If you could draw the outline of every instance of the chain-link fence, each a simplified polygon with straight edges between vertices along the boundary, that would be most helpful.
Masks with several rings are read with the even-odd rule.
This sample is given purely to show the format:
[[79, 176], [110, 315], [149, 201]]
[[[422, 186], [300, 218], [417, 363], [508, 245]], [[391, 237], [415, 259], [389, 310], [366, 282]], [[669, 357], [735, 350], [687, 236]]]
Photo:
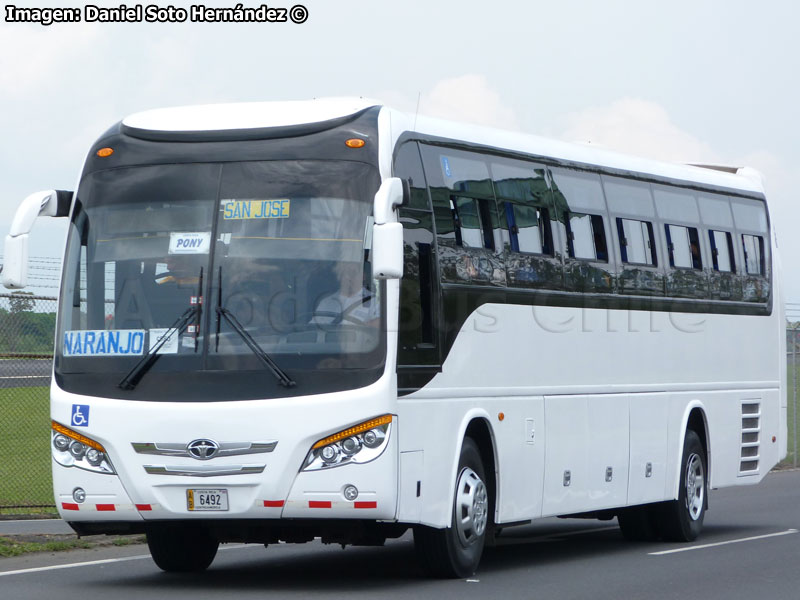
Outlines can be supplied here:
[[18, 514], [45, 511], [53, 505], [49, 443], [49, 384], [52, 365], [52, 351], [55, 326], [57, 299], [20, 292], [0, 295], [0, 456], [4, 457], [0, 463], [0, 513]]
[[[51, 482], [49, 440], [49, 382], [52, 359], [52, 347], [55, 325], [57, 299], [20, 292], [0, 295], [0, 458], [0, 514], [22, 514], [53, 509]], [[797, 467], [800, 456], [798, 449], [798, 380], [800, 376], [800, 322], [787, 325], [788, 454], [782, 465]]]

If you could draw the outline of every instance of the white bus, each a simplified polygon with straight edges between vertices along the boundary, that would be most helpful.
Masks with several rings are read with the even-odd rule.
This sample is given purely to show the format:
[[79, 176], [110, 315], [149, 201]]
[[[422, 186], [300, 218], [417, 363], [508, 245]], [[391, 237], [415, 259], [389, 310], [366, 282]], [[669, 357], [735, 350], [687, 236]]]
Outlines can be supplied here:
[[34, 193], [21, 205], [6, 241], [5, 285], [25, 286], [28, 232], [37, 215], [69, 217], [51, 391], [53, 479], [59, 514], [80, 534], [146, 533], [153, 560], [165, 571], [200, 571], [210, 566], [220, 543], [307, 542], [377, 545], [412, 528], [420, 561], [433, 575], [463, 577], [476, 570], [484, 547], [504, 529], [546, 516], [615, 517], [628, 539], [690, 541], [700, 533], [711, 488], [755, 484], [787, 453], [784, 341], [778, 254], [760, 179], [753, 171], [667, 164], [532, 137], [408, 115], [360, 98], [152, 110], [126, 118], [100, 137], [88, 154], [75, 192]]

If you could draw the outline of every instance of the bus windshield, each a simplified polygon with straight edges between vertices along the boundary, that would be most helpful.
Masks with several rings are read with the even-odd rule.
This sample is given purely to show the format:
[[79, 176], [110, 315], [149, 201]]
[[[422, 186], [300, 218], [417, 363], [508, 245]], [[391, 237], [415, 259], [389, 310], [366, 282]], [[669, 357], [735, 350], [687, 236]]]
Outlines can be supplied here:
[[[281, 396], [341, 389], [342, 383], [324, 384], [325, 373], [332, 382], [341, 374], [381, 368], [385, 358], [384, 313], [380, 286], [372, 279], [369, 261], [372, 199], [379, 182], [375, 168], [361, 162], [294, 160], [211, 164], [152, 165], [99, 171], [86, 176], [79, 189], [67, 248], [56, 361], [56, 376], [65, 387], [82, 375], [93, 374], [95, 386], [101, 378], [105, 396], [128, 397], [118, 384], [149, 354], [158, 354], [152, 364], [136, 372], [146, 391], [132, 397], [175, 400], [174, 384], [169, 395], [158, 391], [176, 375], [194, 373], [207, 384], [238, 372], [240, 384], [224, 391], [225, 399]], [[268, 361], [298, 382], [297, 391], [280, 390]]]

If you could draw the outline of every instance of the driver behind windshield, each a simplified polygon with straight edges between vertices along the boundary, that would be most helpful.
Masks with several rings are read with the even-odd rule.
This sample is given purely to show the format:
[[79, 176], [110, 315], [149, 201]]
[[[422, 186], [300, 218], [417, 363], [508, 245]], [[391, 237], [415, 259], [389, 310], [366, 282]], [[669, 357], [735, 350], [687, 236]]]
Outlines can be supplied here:
[[318, 324], [354, 323], [364, 325], [377, 326], [379, 319], [379, 304], [373, 292], [365, 287], [363, 281], [363, 267], [361, 263], [353, 262], [337, 262], [334, 268], [339, 284], [339, 289], [320, 300], [314, 312], [312, 322]]

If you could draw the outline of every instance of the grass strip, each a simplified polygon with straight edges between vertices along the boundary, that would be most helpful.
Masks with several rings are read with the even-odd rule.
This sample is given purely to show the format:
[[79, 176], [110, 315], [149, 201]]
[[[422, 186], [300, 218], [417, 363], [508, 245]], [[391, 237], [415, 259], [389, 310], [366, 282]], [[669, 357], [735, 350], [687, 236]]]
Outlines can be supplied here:
[[68, 551], [78, 549], [93, 549], [111, 546], [119, 547], [147, 543], [144, 535], [118, 536], [113, 537], [101, 535], [79, 538], [74, 534], [44, 535], [38, 534], [36, 535], [14, 535], [0, 536], [0, 558], [18, 556], [30, 553]]

